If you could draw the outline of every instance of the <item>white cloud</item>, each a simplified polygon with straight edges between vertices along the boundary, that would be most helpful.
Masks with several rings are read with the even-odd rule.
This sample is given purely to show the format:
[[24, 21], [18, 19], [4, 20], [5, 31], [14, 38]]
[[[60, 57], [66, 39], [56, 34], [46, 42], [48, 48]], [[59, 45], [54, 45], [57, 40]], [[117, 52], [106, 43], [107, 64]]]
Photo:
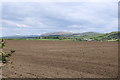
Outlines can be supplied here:
[[18, 35], [22, 35], [20, 34], [15, 34]]
[[79, 29], [84, 27], [80, 25], [72, 25], [70, 26], [66, 26], [71, 29], [72, 28]]
[[[2, 22], [9, 25], [13, 25], [17, 27], [24, 28], [30, 28], [31, 26], [23, 24], [21, 24], [8, 20], [2, 20]], [[3, 23], [3, 27], [6, 27], [4, 25]]]
[[26, 28], [32, 27], [27, 25], [21, 24], [17, 24], [15, 25], [21, 28], [25, 27]]

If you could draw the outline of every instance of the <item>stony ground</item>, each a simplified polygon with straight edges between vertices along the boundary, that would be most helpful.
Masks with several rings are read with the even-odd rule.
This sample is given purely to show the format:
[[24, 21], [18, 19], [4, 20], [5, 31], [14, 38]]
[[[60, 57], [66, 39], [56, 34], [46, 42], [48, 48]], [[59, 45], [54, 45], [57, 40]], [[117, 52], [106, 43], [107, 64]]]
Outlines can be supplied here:
[[3, 50], [6, 52], [7, 52], [12, 49], [14, 49], [17, 51], [10, 57], [10, 61], [3, 67], [3, 77], [10, 78], [110, 78], [108, 77], [113, 78], [117, 77], [118, 67], [118, 43], [116, 42], [81, 42], [61, 41], [48, 41], [30, 40], [8, 40], [6, 43], [7, 47]]

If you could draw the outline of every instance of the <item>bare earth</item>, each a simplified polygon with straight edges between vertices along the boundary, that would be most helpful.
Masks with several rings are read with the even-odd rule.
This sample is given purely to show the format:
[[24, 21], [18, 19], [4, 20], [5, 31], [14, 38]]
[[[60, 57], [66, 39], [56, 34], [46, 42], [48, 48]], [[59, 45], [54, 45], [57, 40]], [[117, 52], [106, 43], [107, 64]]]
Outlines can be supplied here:
[[80, 42], [60, 41], [49, 41], [29, 40], [7, 40], [6, 43], [6, 48], [3, 50], [6, 52], [11, 51], [9, 50], [14, 49], [17, 51], [10, 57], [10, 61], [3, 67], [3, 77], [10, 78], [116, 78], [118, 73], [118, 43], [116, 42]]

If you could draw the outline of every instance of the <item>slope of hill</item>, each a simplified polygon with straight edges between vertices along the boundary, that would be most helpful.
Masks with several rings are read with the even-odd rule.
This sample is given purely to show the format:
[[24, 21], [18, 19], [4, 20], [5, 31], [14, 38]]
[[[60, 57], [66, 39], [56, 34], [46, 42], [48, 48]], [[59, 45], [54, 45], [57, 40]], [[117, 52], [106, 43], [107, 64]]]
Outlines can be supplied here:
[[99, 35], [103, 33], [93, 32], [83, 32], [85, 33], [80, 33], [81, 36], [90, 36]]
[[114, 41], [119, 40], [120, 32], [119, 30], [119, 32], [117, 31], [115, 32], [108, 33], [102, 34], [103, 33], [92, 32], [78, 33], [64, 32], [60, 32], [48, 33], [40, 35], [35, 35], [21, 36], [9, 36], [3, 37], [1, 38], [8, 39], [71, 39], [78, 38], [79, 41], [79, 39], [82, 40], [91, 40], [102, 41], [106, 41], [113, 40]]
[[65, 32], [55, 32], [53, 33], [47, 33], [40, 35], [43, 36], [58, 36], [69, 37], [82, 36], [89, 36], [98, 35], [102, 33], [94, 32], [90, 32], [78, 33]]
[[117, 32], [114, 32], [103, 34], [98, 35], [94, 36], [89, 36], [83, 38], [86, 38], [98, 40], [118, 40], [120, 35], [120, 32], [116, 31]]
[[74, 33], [68, 32], [55, 32], [53, 33], [47, 33], [40, 35], [43, 36], [70, 36]]

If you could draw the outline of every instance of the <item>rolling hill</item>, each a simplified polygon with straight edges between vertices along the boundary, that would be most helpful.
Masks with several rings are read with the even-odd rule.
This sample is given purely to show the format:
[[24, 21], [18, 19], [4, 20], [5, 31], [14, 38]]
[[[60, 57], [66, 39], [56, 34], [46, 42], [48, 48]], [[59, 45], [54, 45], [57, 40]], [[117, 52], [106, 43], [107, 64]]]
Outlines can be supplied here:
[[120, 33], [120, 32], [113, 32], [109, 33], [98, 35], [92, 38], [95, 38], [99, 40], [114, 40], [119, 39]]
[[63, 37], [67, 36], [70, 36], [74, 33], [68, 32], [52, 32], [54, 33], [49, 33], [41, 34], [41, 36], [65, 36]]
[[[89, 39], [99, 41], [106, 41], [113, 40], [114, 41], [119, 40], [120, 32], [120, 31], [118, 32], [117, 30], [116, 32], [106, 33], [104, 34], [96, 32], [91, 32], [77, 33], [65, 32], [61, 32], [47, 33], [39, 35], [35, 35], [21, 36], [6, 36], [1, 38], [8, 39], [64, 39], [60, 37], [65, 37], [63, 38], [68, 39], [72, 38], [70, 39], [76, 38], [84, 40], [88, 39], [89, 41]], [[40, 38], [41, 37], [43, 38]]]
[[53, 33], [47, 33], [40, 35], [43, 36], [57, 36], [70, 37], [74, 37], [77, 36], [75, 37], [86, 36], [90, 36], [102, 34], [103, 33], [94, 32], [90, 32], [78, 33], [65, 32], [55, 32]]

